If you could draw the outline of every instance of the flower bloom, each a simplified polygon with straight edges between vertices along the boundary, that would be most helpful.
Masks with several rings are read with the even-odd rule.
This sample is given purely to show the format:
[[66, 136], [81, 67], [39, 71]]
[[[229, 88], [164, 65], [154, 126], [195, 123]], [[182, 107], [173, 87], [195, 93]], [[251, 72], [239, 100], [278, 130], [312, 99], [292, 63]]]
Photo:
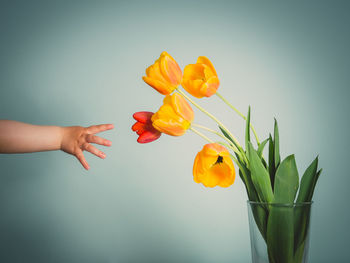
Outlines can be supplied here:
[[233, 163], [228, 150], [224, 147], [216, 143], [209, 143], [211, 144], [206, 144], [203, 148], [196, 156], [194, 163], [193, 171], [194, 181], [198, 183], [202, 183], [205, 187], [214, 187], [216, 186], [227, 187], [233, 184], [235, 179], [235, 171]]
[[136, 142], [143, 143], [148, 143], [153, 141], [157, 139], [161, 136], [161, 132], [160, 132], [153, 127], [151, 119], [154, 113], [152, 112], [136, 112], [133, 116], [133, 117], [137, 122], [132, 126], [132, 130], [136, 132], [139, 136], [139, 137]]
[[186, 100], [178, 93], [174, 93], [173, 95], [168, 95], [164, 98], [163, 103], [159, 110], [152, 116], [153, 127], [159, 131], [166, 134], [174, 136], [179, 136], [183, 135], [190, 126], [193, 120], [194, 116], [193, 110]]
[[192, 95], [198, 98], [209, 97], [215, 94], [218, 88], [220, 83], [215, 69], [213, 65], [207, 57], [201, 56], [197, 60], [197, 64], [190, 64], [185, 67], [182, 85], [184, 89]]
[[182, 73], [181, 69], [175, 60], [166, 52], [162, 52], [158, 60], [156, 60], [154, 64], [150, 66], [146, 69], [146, 75], [148, 76], [143, 76], [143, 80], [149, 85], [155, 89], [159, 92], [164, 95], [168, 95], [174, 91], [181, 83], [182, 79]]

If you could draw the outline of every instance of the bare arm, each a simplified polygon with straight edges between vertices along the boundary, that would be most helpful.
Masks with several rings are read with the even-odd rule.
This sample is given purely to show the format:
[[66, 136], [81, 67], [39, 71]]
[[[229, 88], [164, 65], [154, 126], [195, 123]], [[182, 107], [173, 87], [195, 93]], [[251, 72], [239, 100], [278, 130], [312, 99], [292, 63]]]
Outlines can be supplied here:
[[74, 126], [70, 127], [50, 126], [45, 126], [33, 125], [15, 121], [7, 120], [0, 120], [0, 153], [23, 153], [44, 151], [61, 150], [77, 157], [85, 169], [89, 169], [89, 166], [85, 159], [83, 152], [85, 150], [90, 152], [101, 158], [105, 158], [106, 155], [89, 143], [94, 143], [106, 146], [111, 146], [111, 142], [107, 140], [94, 135], [96, 133], [112, 129], [114, 125], [110, 124], [96, 125], [85, 128], [86, 127]]

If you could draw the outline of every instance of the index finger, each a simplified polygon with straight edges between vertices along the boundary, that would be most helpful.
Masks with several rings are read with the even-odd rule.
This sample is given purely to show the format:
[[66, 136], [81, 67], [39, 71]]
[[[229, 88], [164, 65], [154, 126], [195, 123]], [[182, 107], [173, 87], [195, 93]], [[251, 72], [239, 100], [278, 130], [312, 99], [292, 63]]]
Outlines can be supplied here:
[[114, 128], [114, 125], [112, 124], [103, 124], [99, 125], [94, 125], [87, 128], [88, 132], [92, 133], [93, 134], [101, 132], [108, 130], [110, 130]]

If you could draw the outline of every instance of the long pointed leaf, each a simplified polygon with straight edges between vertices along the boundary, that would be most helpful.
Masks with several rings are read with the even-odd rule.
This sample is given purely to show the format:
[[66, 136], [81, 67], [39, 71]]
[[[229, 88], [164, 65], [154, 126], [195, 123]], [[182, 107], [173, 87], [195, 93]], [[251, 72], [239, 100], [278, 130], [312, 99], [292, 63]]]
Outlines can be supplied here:
[[274, 195], [276, 203], [288, 203], [293, 204], [299, 185], [299, 178], [294, 155], [289, 155], [291, 156], [286, 157], [283, 161], [278, 168], [276, 172], [275, 178]]
[[282, 161], [276, 172], [274, 190], [274, 201], [277, 203], [291, 204], [289, 205], [271, 205], [270, 210], [267, 228], [267, 244], [270, 251], [271, 255], [276, 262], [293, 263], [294, 253], [294, 218], [293, 203], [298, 189], [299, 181], [298, 173], [295, 161], [294, 155], [290, 155]]
[[280, 157], [279, 140], [279, 133], [277, 121], [275, 118], [274, 127], [274, 152], [275, 164], [275, 168], [277, 169], [280, 163]]
[[296, 262], [301, 262], [301, 258], [303, 257], [304, 253], [304, 248], [306, 237], [308, 233], [309, 229], [310, 215], [311, 209], [311, 205], [296, 205], [294, 208], [294, 256], [296, 260]]
[[238, 150], [239, 148], [239, 147], [236, 143], [226, 131], [220, 126], [219, 127], [220, 131], [222, 132], [224, 136], [228, 139], [235, 145]]
[[237, 164], [239, 167], [239, 172], [240, 176], [244, 183], [246, 187], [248, 198], [251, 201], [259, 201], [259, 198], [257, 194], [252, 181], [250, 172], [246, 165], [243, 161], [238, 158], [237, 157], [238, 162]]
[[318, 157], [316, 157], [312, 163], [310, 165], [305, 171], [301, 180], [299, 193], [297, 199], [297, 203], [304, 202], [310, 202], [312, 198], [313, 192], [317, 179], [317, 177]]
[[268, 214], [268, 210], [267, 206], [269, 205], [257, 204], [251, 204], [251, 207], [250, 205], [254, 218], [255, 222], [261, 234], [265, 241], [266, 243], [267, 241], [267, 226]]
[[263, 151], [265, 147], [265, 146], [269, 140], [270, 139], [267, 139], [263, 141], [263, 143], [262, 141], [258, 147], [257, 152], [259, 157], [262, 158]]
[[274, 201], [274, 197], [271, 186], [269, 174], [263, 164], [257, 153], [250, 142], [248, 142], [248, 153], [250, 166], [251, 174], [252, 181], [257, 192], [262, 202], [266, 202], [270, 203]]
[[323, 169], [321, 169], [317, 172], [316, 177], [316, 181], [313, 187], [313, 189], [311, 195], [310, 201], [311, 201], [313, 196], [314, 190], [320, 175], [321, 174]]
[[271, 205], [269, 209], [269, 214], [267, 226], [267, 245], [269, 253], [269, 257], [276, 263], [294, 263], [293, 256], [294, 258], [294, 226], [293, 209], [293, 205], [289, 206], [280, 205]]
[[268, 158], [269, 163], [268, 168], [269, 166], [269, 172], [272, 189], [274, 189], [274, 181], [276, 169], [275, 166], [275, 160], [274, 149], [275, 151], [273, 140], [271, 134], [269, 136], [269, 160]]
[[248, 144], [250, 141], [250, 107], [249, 105], [248, 112], [246, 120], [246, 124], [245, 137], [245, 142], [246, 152], [248, 148]]

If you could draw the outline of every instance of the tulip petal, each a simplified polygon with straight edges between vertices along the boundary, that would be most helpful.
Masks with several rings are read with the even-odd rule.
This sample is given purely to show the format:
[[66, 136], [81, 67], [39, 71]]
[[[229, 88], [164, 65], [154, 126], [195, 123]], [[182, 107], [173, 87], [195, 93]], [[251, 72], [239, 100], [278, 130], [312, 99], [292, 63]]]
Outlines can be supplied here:
[[144, 76], [143, 75], [143, 80], [149, 85], [163, 95], [169, 95], [174, 89], [174, 87], [170, 86], [164, 82], [161, 81], [156, 79]]
[[219, 86], [219, 80], [216, 73], [215, 69], [210, 61], [205, 57], [199, 57], [196, 64], [190, 64], [185, 67], [184, 72], [183, 78], [182, 85], [187, 92], [194, 96], [198, 98], [209, 97], [215, 94]]
[[180, 84], [182, 80], [182, 73], [181, 69], [177, 63], [167, 52], [163, 52], [160, 56], [154, 63], [153, 65], [149, 66], [146, 70], [146, 76], [143, 77], [143, 80], [149, 85], [155, 89], [163, 95], [167, 95], [174, 91]]
[[205, 74], [204, 72], [205, 66], [202, 64], [190, 64], [186, 66], [184, 70], [184, 74], [183, 78], [186, 79], [194, 80], [199, 79], [203, 79], [205, 78]]
[[213, 73], [217, 76], [216, 70], [215, 69], [212, 63], [208, 58], [204, 56], [200, 56], [199, 58], [198, 56], [197, 63], [204, 64], [210, 67]]
[[227, 187], [233, 184], [235, 177], [235, 172], [233, 164], [228, 151], [225, 147], [215, 143], [206, 144], [200, 152], [196, 156], [193, 168], [193, 173], [194, 181], [198, 183], [202, 183], [205, 187], [213, 187], [218, 186], [223, 187]]
[[161, 132], [157, 130], [153, 127], [151, 119], [154, 114], [155, 113], [151, 112], [144, 111], [142, 112], [137, 112], [133, 114], [134, 119], [138, 121], [132, 126], [132, 130], [136, 132], [139, 136], [137, 140], [140, 143], [147, 143], [153, 141], [157, 139], [161, 136]]
[[150, 66], [146, 69], [146, 73], [147, 77], [155, 79], [164, 83], [168, 81], [163, 77], [163, 76], [161, 72], [160, 65], [160, 59], [156, 60], [154, 64]]
[[207, 97], [209, 97], [215, 94], [216, 93], [219, 86], [219, 81], [216, 76], [212, 76], [206, 83], [204, 83], [200, 89], [200, 93]]
[[140, 122], [136, 122], [132, 127], [132, 130], [135, 132], [139, 135], [144, 131], [144, 128], [145, 124]]
[[185, 125], [184, 123], [174, 122], [173, 120], [169, 120], [167, 121], [162, 119], [158, 119], [153, 122], [153, 127], [154, 127], [159, 131], [167, 134], [173, 136], [180, 136], [184, 134], [188, 128], [187, 125], [189, 126], [189, 124]]
[[168, 95], [163, 99], [163, 104], [156, 113], [152, 116], [151, 120], [154, 128], [161, 132], [174, 136], [180, 136], [184, 134], [189, 127], [194, 117], [192, 109], [187, 102], [181, 95], [175, 93], [172, 95]]
[[183, 88], [189, 93], [193, 96], [199, 98], [205, 97], [204, 96], [202, 93], [202, 88], [203, 84], [206, 84], [201, 80], [196, 80], [184, 79], [182, 83]]
[[151, 118], [154, 113], [152, 112], [142, 111], [144, 112], [137, 112], [133, 114], [133, 118], [139, 122], [144, 123], [150, 122], [151, 120]]
[[194, 118], [194, 114], [192, 109], [190, 105], [182, 95], [176, 93], [171, 97], [172, 99], [172, 104], [174, 109], [176, 113], [184, 119], [188, 121], [188, 122], [192, 122]]
[[144, 131], [139, 137], [137, 140], [137, 142], [142, 143], [148, 143], [158, 139], [161, 135], [161, 133], [157, 131], [157, 132], [148, 131]]
[[177, 63], [167, 52], [163, 52], [161, 56], [160, 67], [160, 69], [162, 73], [164, 78], [168, 81], [174, 86], [176, 87], [181, 83], [182, 77], [182, 73], [181, 69]]

